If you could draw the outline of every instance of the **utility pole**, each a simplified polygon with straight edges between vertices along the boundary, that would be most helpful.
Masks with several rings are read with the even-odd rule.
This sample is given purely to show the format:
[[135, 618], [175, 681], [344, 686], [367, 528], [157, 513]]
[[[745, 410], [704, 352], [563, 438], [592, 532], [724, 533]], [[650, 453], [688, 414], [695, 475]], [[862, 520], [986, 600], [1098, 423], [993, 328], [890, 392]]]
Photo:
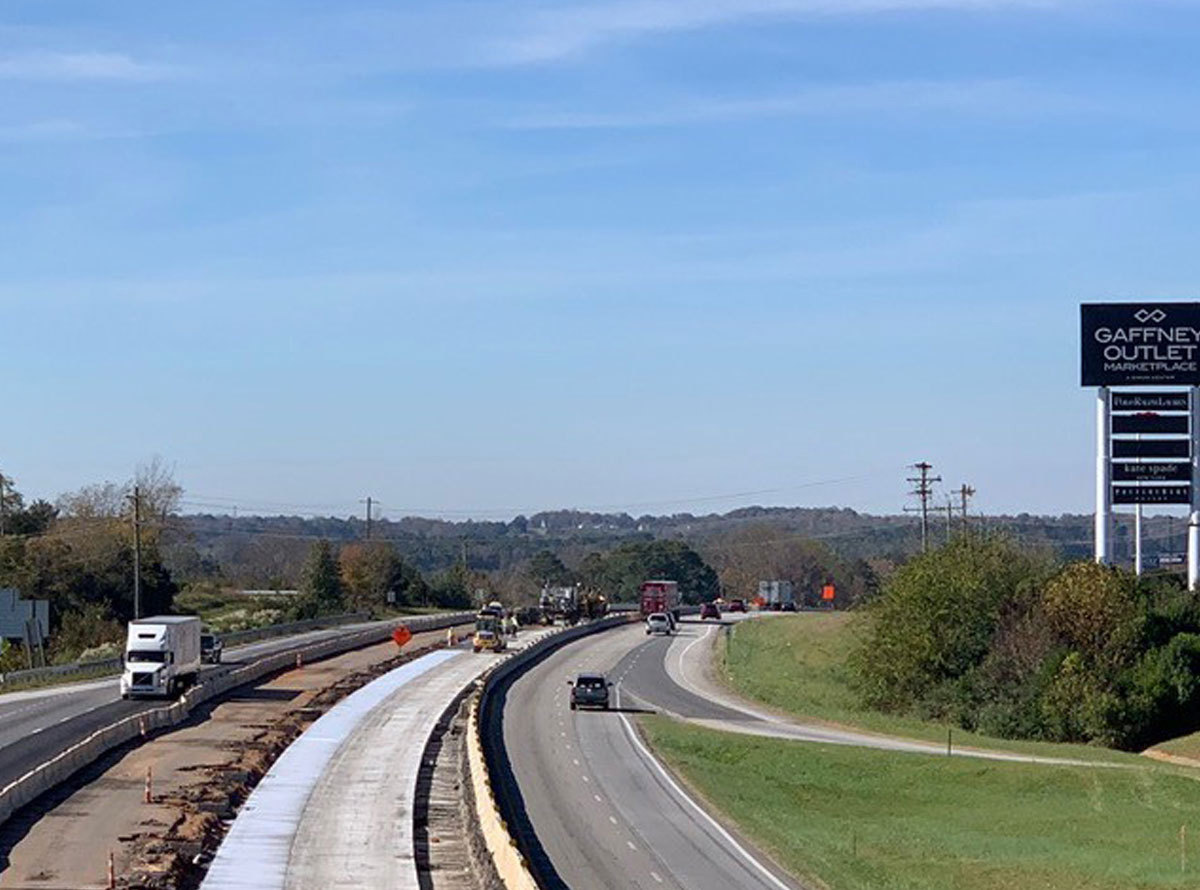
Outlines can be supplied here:
[[929, 476], [933, 466], [927, 462], [923, 461], [913, 465], [913, 469], [918, 470], [920, 475], [916, 477], [908, 477], [906, 481], [914, 484], [914, 488], [910, 495], [920, 498], [920, 508], [904, 508], [904, 512], [921, 512], [922, 552], [928, 552], [928, 524], [929, 502], [932, 495], [932, 487], [933, 483], [942, 481], [940, 476]]
[[141, 531], [140, 508], [140, 487], [135, 484], [132, 495], [128, 496], [133, 505], [133, 514], [132, 518], [134, 535], [134, 573], [133, 594], [134, 598], [133, 609], [135, 620], [141, 618]]
[[3, 474], [0, 474], [0, 537], [5, 536], [6, 522], [5, 480]]
[[371, 541], [372, 527], [372, 509], [373, 499], [369, 495], [365, 500], [366, 508], [366, 539]]
[[969, 500], [977, 492], [974, 488], [964, 483], [959, 490], [961, 517], [964, 527], [967, 525], [968, 505]]
[[945, 510], [946, 514], [946, 535], [947, 543], [949, 543], [952, 537], [953, 505], [953, 501], [948, 498], [946, 502]]

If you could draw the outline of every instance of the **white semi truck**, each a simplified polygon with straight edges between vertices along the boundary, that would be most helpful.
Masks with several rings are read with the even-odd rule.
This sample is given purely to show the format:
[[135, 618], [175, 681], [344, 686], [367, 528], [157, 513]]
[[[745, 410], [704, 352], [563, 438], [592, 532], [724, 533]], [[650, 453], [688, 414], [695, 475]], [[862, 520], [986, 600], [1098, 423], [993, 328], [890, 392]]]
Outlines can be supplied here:
[[201, 618], [194, 616], [156, 616], [136, 620], [129, 623], [124, 668], [120, 686], [122, 698], [145, 696], [159, 696], [174, 697], [197, 679], [201, 663]]
[[760, 608], [776, 611], [786, 610], [794, 612], [795, 606], [794, 584], [787, 580], [773, 580], [771, 581], [759, 581], [758, 598], [757, 598]]

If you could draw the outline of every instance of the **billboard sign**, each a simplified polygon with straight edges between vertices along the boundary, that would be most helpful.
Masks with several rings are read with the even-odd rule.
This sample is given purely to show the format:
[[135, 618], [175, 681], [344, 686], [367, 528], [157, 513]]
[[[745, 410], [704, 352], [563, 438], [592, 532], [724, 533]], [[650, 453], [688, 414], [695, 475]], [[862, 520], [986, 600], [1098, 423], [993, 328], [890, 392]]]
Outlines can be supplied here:
[[1191, 485], [1114, 485], [1112, 491], [1113, 503], [1118, 505], [1141, 504], [1169, 505], [1190, 504], [1191, 496]]
[[1192, 466], [1190, 462], [1173, 461], [1172, 462], [1134, 463], [1121, 462], [1112, 464], [1112, 480], [1118, 482], [1144, 481], [1157, 482], [1190, 482], [1192, 477]]
[[1200, 385], [1200, 303], [1110, 303], [1081, 305], [1081, 378], [1083, 386]]
[[1156, 412], [1189, 412], [1188, 392], [1166, 392], [1114, 392], [1111, 396], [1113, 411]]
[[1111, 420], [1111, 430], [1113, 434], [1187, 434], [1189, 430], [1189, 416], [1177, 414], [1165, 415], [1139, 413], [1137, 414], [1122, 414], [1114, 415]]
[[1172, 439], [1137, 440], [1125, 439], [1113, 439], [1112, 444], [1112, 458], [1190, 458], [1190, 440], [1184, 438]]

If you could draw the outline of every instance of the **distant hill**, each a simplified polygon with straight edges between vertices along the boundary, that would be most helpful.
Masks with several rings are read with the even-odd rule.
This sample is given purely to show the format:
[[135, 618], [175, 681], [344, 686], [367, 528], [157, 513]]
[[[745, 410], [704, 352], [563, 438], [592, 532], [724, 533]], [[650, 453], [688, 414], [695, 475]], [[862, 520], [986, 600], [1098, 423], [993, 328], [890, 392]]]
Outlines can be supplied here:
[[[589, 552], [607, 550], [629, 539], [680, 538], [703, 550], [705, 544], [748, 526], [763, 525], [778, 529], [780, 534], [821, 540], [846, 560], [882, 558], [898, 561], [920, 549], [920, 521], [912, 515], [871, 515], [844, 508], [746, 507], [723, 514], [642, 516], [561, 510], [516, 517], [510, 521], [456, 521], [416, 517], [372, 522], [371, 537], [392, 542], [403, 557], [424, 572], [442, 570], [465, 557], [473, 570], [502, 571], [515, 568], [541, 550], [551, 550], [569, 564], [576, 564]], [[338, 543], [366, 539], [366, 523], [362, 518], [186, 515], [179, 518], [167, 549], [172, 570], [181, 581], [218, 578], [249, 586], [294, 586], [302, 559], [312, 541], [325, 538]], [[1066, 558], [1086, 558], [1091, 552], [1092, 519], [1090, 515], [1020, 516], [970, 517], [969, 521], [993, 530], [1003, 530], [1030, 547], [1047, 547]], [[1183, 551], [1186, 522], [1183, 518], [1155, 517], [1146, 520], [1144, 548], [1151, 565], [1159, 553]], [[1131, 558], [1131, 519], [1121, 517], [1116, 529], [1117, 558]], [[930, 535], [933, 543], [946, 539], [946, 519], [943, 513], [930, 516]]]

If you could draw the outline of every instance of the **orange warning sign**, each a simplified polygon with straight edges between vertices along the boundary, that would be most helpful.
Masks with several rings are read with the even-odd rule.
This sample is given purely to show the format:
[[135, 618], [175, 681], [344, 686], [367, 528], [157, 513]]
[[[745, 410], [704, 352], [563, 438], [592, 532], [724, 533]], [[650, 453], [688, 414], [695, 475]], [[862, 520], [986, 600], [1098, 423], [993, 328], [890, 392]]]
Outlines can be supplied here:
[[392, 637], [398, 647], [402, 647], [412, 639], [412, 634], [407, 626], [402, 625], [393, 632]]
[[829, 584], [823, 587], [822, 593], [821, 597], [823, 601], [830, 602], [835, 599], [835, 585]]

